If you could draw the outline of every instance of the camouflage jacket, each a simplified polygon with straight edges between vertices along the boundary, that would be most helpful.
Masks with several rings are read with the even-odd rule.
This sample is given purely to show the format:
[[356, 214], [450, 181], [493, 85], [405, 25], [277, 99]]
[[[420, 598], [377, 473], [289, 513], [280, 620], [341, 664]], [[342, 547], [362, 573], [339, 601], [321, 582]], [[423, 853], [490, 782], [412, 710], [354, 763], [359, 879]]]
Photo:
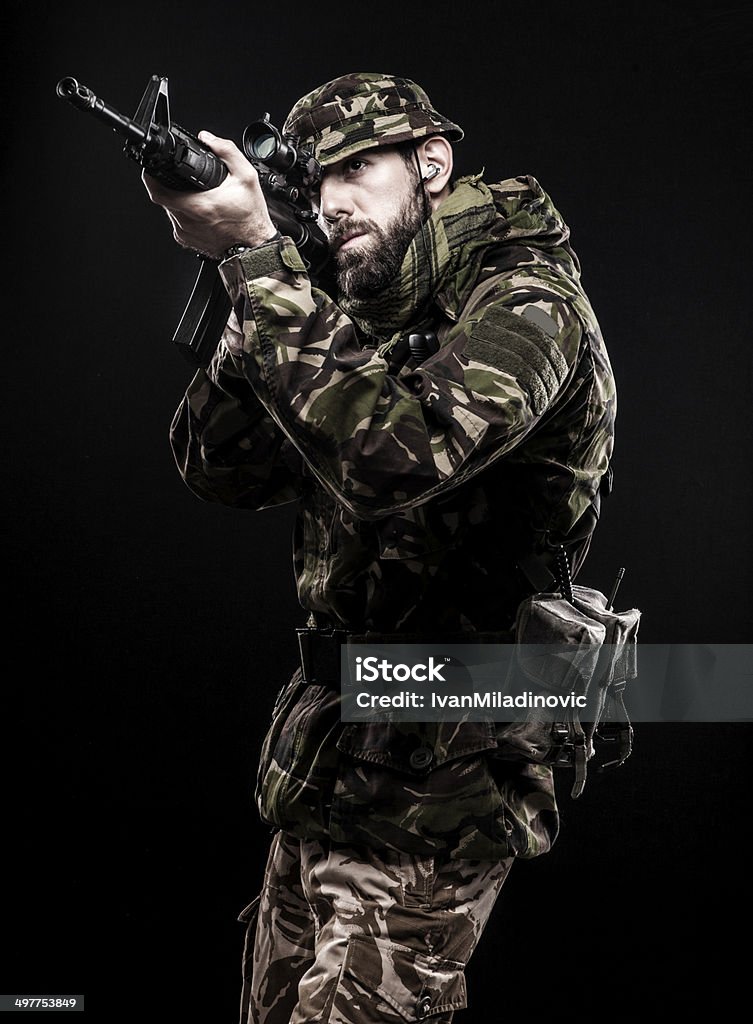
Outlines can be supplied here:
[[[373, 302], [337, 303], [312, 284], [290, 239], [267, 244], [226, 262], [221, 269], [235, 310], [212, 366], [196, 375], [173, 421], [170, 439], [187, 486], [202, 498], [249, 510], [298, 499], [294, 566], [301, 604], [319, 622], [355, 632], [468, 632], [509, 628], [518, 602], [530, 589], [516, 566], [524, 553], [591, 533], [593, 503], [611, 455], [615, 406], [614, 381], [599, 327], [583, 289], [567, 226], [535, 178], [521, 177], [488, 187], [476, 176], [460, 180], [414, 241], [394, 286]], [[388, 770], [408, 771], [407, 749], [427, 739], [384, 726], [378, 738], [353, 735], [367, 726], [341, 726], [320, 707], [319, 732], [301, 766], [292, 766], [295, 707], [312, 719], [310, 704], [325, 695], [297, 692], [295, 679], [280, 702], [288, 725], [279, 718], [267, 738], [259, 784], [264, 817], [303, 836], [322, 832], [344, 840], [363, 837], [363, 813], [390, 792], [377, 833], [385, 838], [384, 819], [402, 821], [392, 845], [405, 848], [406, 813], [419, 850], [437, 849], [435, 819], [418, 822], [398, 801], [394, 777], [363, 781], [362, 773], [341, 771], [344, 753]], [[460, 776], [475, 794], [449, 847], [456, 856], [484, 856], [483, 850], [533, 855], [547, 848], [557, 829], [550, 769], [527, 764], [490, 787], [468, 770], [467, 758], [496, 748], [495, 731], [467, 724], [461, 741], [449, 742], [436, 726], [429, 743], [434, 753], [432, 772], [423, 774], [422, 805], [427, 814], [434, 798], [445, 822], [447, 788], [457, 796]], [[439, 349], [420, 363], [410, 354], [409, 333], [434, 331]], [[475, 842], [501, 789], [498, 822], [481, 844]], [[416, 777], [405, 786], [415, 800]]]

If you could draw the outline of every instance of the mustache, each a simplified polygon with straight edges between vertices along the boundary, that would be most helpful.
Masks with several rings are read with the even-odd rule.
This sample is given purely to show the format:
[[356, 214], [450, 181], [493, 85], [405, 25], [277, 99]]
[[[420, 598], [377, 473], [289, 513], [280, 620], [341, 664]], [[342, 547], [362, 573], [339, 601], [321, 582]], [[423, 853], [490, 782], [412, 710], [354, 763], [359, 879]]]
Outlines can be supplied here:
[[354, 219], [340, 222], [332, 228], [328, 235], [328, 240], [330, 249], [335, 250], [348, 238], [355, 235], [369, 232], [378, 233], [378, 227], [372, 220], [359, 220]]

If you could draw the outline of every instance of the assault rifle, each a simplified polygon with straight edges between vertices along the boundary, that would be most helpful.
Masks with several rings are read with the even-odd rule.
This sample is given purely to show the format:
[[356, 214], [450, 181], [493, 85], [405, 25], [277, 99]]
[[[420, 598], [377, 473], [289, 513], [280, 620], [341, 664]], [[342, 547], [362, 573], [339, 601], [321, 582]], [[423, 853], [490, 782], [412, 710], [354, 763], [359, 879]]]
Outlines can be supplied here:
[[[181, 191], [211, 190], [227, 177], [227, 169], [220, 159], [191, 133], [170, 120], [167, 77], [152, 75], [133, 118], [126, 117], [71, 77], [61, 78], [56, 87], [57, 95], [101, 121], [125, 139], [124, 153], [168, 187]], [[299, 146], [297, 137], [282, 134], [264, 113], [263, 118], [249, 125], [243, 133], [243, 151], [257, 171], [272, 221], [281, 233], [292, 238], [313, 277], [323, 273], [328, 255], [326, 239], [316, 224], [316, 216], [305, 197], [305, 190], [316, 186], [321, 177], [321, 168], [310, 147]], [[207, 366], [216, 348], [230, 312], [230, 302], [214, 261], [204, 257], [197, 279], [172, 341], [194, 366]]]

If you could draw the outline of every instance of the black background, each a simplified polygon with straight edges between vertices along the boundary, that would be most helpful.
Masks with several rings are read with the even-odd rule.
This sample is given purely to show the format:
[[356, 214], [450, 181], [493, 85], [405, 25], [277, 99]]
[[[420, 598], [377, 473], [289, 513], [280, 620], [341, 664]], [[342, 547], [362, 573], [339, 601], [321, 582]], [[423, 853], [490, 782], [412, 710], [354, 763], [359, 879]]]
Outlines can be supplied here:
[[[90, 1019], [108, 1021], [141, 1004], [135, 1019], [170, 1021], [190, 1012], [214, 1022], [235, 1020], [241, 935], [236, 913], [257, 893], [269, 835], [257, 820], [250, 796], [258, 750], [277, 688], [295, 664], [291, 628], [301, 622], [290, 565], [291, 508], [248, 515], [204, 504], [188, 493], [173, 466], [166, 429], [191, 373], [169, 342], [196, 272], [195, 258], [176, 249], [163, 214], [148, 203], [137, 173], [113, 135], [54, 96], [57, 79], [72, 74], [124, 113], [133, 113], [151, 73], [169, 75], [173, 118], [181, 125], [234, 138], [266, 109], [279, 124], [294, 100], [314, 86], [350, 70], [388, 71], [414, 78], [467, 134], [455, 152], [461, 174], [485, 169], [489, 182], [530, 172], [550, 194], [570, 225], [585, 284], [607, 339], [620, 390], [614, 489], [581, 581], [606, 589], [619, 565], [628, 566], [620, 602], [643, 609], [643, 642], [750, 642], [751, 517], [750, 186], [750, 7], [742, 3], [504, 4], [326, 3], [65, 4], [4, 4], [4, 272], [6, 604], [1, 991], [84, 992]], [[655, 1004], [670, 1012], [722, 1009], [747, 979], [731, 927], [748, 910], [749, 725], [684, 724], [639, 726], [634, 756], [616, 775], [595, 777], [575, 804], [562, 777], [562, 835], [550, 856], [515, 866], [469, 973], [471, 1023], [524, 1013], [534, 1021], [597, 1003], [588, 1013], [625, 1020]]]

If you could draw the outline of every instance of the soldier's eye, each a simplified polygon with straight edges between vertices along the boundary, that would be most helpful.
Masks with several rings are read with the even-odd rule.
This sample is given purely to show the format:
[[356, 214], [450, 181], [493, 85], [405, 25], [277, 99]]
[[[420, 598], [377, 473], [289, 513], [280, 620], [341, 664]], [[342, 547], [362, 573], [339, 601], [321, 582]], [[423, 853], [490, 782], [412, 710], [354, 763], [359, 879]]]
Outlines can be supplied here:
[[366, 166], [366, 162], [358, 158], [354, 158], [346, 162], [346, 172], [353, 173], [357, 173]]

